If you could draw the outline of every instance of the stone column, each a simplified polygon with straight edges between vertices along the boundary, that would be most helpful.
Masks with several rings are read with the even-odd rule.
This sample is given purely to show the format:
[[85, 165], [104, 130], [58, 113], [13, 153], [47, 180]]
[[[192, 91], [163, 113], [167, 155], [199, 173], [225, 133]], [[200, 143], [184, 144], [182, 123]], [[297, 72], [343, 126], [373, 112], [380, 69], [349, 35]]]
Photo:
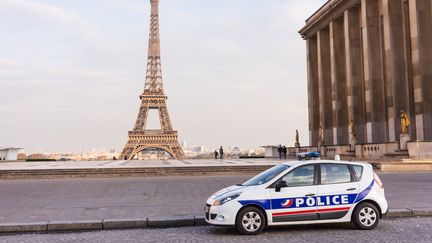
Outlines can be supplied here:
[[389, 142], [394, 142], [399, 141], [399, 135], [401, 134], [400, 115], [400, 110], [409, 111], [409, 101], [407, 95], [406, 96], [408, 86], [406, 76], [406, 67], [404, 62], [405, 58], [404, 51], [404, 42], [403, 19], [402, 6], [401, 1], [387, 0], [382, 0], [383, 11], [384, 39], [385, 67], [384, 65], [386, 89], [388, 128]]
[[331, 67], [332, 102], [333, 118], [333, 137], [335, 145], [345, 145], [349, 144], [348, 137], [348, 118], [347, 95], [347, 89], [345, 65], [345, 53], [344, 30], [344, 20], [339, 18], [330, 22], [330, 45]]
[[380, 22], [379, 9], [379, 1], [375, 0], [362, 0], [361, 8], [362, 12], [361, 17], [362, 28], [364, 73], [366, 112], [366, 131], [367, 143], [382, 143], [386, 142], [386, 119], [385, 98], [382, 65], [383, 62], [381, 54]]
[[348, 111], [349, 121], [353, 120], [357, 141], [359, 143], [366, 143], [365, 134], [365, 109], [364, 92], [362, 70], [362, 42], [361, 37], [360, 14], [360, 8], [356, 7], [345, 11], [344, 16], [345, 27], [344, 31], [345, 35], [346, 61], [346, 74], [348, 94]]
[[324, 130], [324, 145], [333, 145], [333, 130], [332, 107], [331, 70], [329, 29], [323, 29], [317, 32], [318, 46], [318, 69], [319, 91], [319, 102], [320, 124]]
[[409, 98], [407, 98], [408, 106], [406, 111], [409, 116], [411, 120], [411, 126], [409, 129], [409, 134], [412, 141], [417, 141], [416, 134], [415, 109], [414, 100], [413, 78], [412, 65], [412, 59], [411, 38], [410, 23], [409, 4], [409, 0], [403, 0], [402, 3], [403, 24], [404, 52], [404, 63], [406, 72], [405, 73], [406, 86], [405, 89], [406, 91], [405, 96]]
[[431, 11], [432, 5], [430, 0], [409, 0], [409, 7], [411, 39], [412, 61], [413, 84], [414, 90], [415, 113], [416, 129], [417, 140], [422, 141], [432, 141], [432, 68], [432, 18]]
[[309, 142], [310, 146], [318, 146], [318, 131], [320, 123], [319, 103], [318, 80], [318, 61], [317, 42], [317, 38], [315, 35], [314, 37], [307, 39], [307, 53], [308, 75], [308, 104], [309, 126]]

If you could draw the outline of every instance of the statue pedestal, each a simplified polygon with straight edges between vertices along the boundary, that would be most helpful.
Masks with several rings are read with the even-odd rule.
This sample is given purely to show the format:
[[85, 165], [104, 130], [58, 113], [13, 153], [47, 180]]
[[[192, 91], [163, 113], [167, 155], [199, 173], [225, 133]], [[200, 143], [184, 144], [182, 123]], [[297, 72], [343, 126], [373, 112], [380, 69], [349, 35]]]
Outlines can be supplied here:
[[354, 137], [352, 137], [350, 141], [350, 151], [355, 152], [355, 148], [357, 143], [357, 139]]
[[410, 140], [410, 138], [409, 134], [401, 134], [400, 137], [400, 150], [406, 150], [408, 149], [407, 144]]
[[295, 143], [295, 150], [296, 154], [300, 153], [301, 151], [300, 147], [300, 143]]
[[325, 148], [324, 143], [323, 141], [319, 141], [318, 144], [318, 151], [320, 152], [321, 156], [321, 158], [324, 158], [326, 156], [326, 152]]

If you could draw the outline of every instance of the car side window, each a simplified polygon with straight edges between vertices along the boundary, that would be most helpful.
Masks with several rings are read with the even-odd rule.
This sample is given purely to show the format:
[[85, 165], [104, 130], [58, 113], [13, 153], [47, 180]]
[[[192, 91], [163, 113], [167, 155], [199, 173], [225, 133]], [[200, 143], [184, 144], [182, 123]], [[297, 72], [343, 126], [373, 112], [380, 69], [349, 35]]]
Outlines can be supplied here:
[[363, 172], [363, 166], [358, 165], [354, 165], [352, 166], [353, 168], [355, 173], [357, 178], [359, 179], [357, 180], [361, 180]]
[[321, 171], [321, 184], [325, 185], [326, 184], [348, 183], [351, 182], [351, 174], [349, 169], [347, 165], [341, 164], [322, 164], [320, 165]]
[[287, 184], [288, 187], [310, 186], [314, 185], [314, 179], [315, 165], [306, 165], [295, 169], [290, 172], [282, 178]]

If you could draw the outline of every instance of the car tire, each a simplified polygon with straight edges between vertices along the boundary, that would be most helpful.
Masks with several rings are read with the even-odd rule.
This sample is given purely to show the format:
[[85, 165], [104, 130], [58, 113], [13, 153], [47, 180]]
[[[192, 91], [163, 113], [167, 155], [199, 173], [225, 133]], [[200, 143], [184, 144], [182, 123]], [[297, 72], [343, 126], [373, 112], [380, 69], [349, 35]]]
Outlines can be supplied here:
[[255, 235], [260, 233], [264, 228], [266, 224], [266, 220], [264, 215], [261, 210], [255, 207], [246, 207], [242, 209], [241, 209], [238, 214], [236, 220], [236, 229], [237, 229], [239, 233], [246, 235]]
[[376, 206], [370, 203], [364, 202], [365, 203], [361, 203], [354, 209], [353, 214], [352, 221], [356, 227], [362, 230], [371, 230], [375, 228], [378, 224], [379, 223], [380, 213]]

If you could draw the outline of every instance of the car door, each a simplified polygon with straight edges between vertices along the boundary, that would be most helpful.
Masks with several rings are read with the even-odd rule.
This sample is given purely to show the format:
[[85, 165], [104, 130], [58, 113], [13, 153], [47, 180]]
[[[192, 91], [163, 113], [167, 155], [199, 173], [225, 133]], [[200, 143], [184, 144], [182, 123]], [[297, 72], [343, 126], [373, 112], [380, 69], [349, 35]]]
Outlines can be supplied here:
[[310, 164], [308, 165], [303, 165], [295, 168], [279, 179], [276, 183], [281, 180], [286, 182], [286, 187], [281, 188], [279, 193], [274, 186], [271, 189], [271, 224], [284, 224], [295, 221], [300, 221], [317, 220], [318, 216], [316, 211], [316, 207], [315, 203], [317, 191], [316, 164]]
[[331, 219], [338, 219], [343, 217], [346, 215], [353, 205], [356, 197], [359, 191], [359, 185], [354, 176], [349, 165], [343, 164], [322, 163], [319, 167], [320, 171], [320, 182], [318, 186], [317, 201], [317, 210], [320, 220]]

